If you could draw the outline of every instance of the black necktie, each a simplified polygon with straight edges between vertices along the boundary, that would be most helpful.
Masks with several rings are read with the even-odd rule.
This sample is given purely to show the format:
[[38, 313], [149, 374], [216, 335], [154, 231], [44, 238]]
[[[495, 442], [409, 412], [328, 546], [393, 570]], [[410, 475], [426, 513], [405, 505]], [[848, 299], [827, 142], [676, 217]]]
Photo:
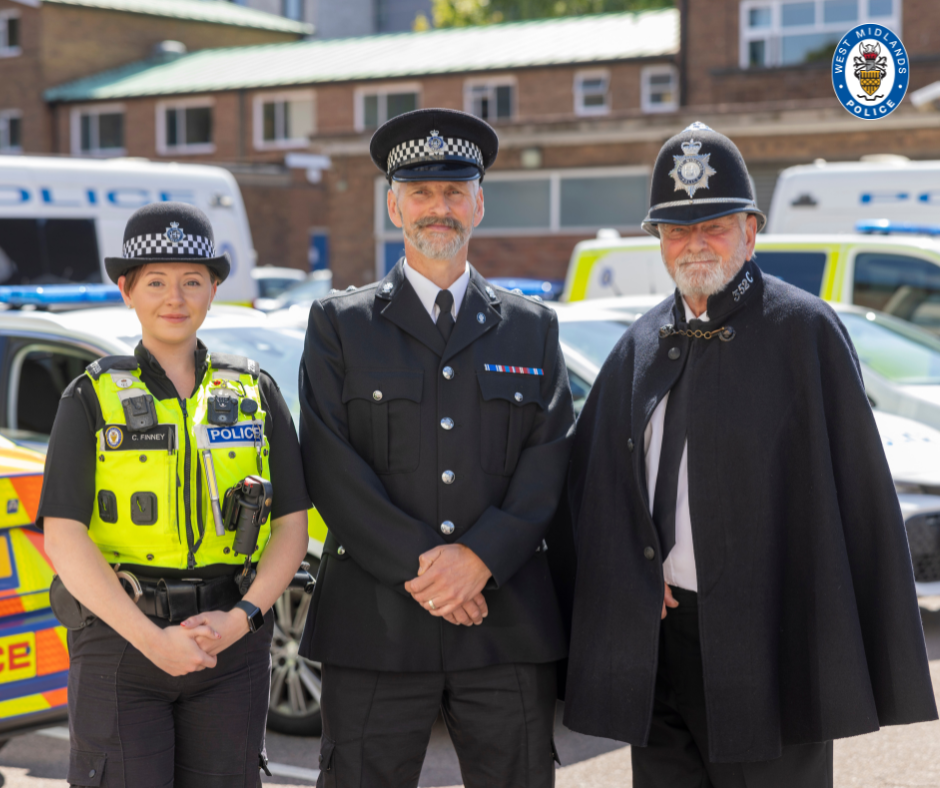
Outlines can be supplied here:
[[446, 344], [451, 334], [455, 323], [452, 312], [452, 308], [454, 304], [454, 298], [451, 292], [446, 289], [442, 289], [438, 294], [435, 300], [435, 304], [439, 307], [440, 311], [437, 321], [437, 326]]
[[689, 394], [691, 374], [687, 363], [685, 369], [670, 392], [666, 408], [662, 444], [655, 490], [653, 510], [653, 519], [659, 534], [664, 562], [675, 544], [677, 494], [680, 464], [687, 438]]

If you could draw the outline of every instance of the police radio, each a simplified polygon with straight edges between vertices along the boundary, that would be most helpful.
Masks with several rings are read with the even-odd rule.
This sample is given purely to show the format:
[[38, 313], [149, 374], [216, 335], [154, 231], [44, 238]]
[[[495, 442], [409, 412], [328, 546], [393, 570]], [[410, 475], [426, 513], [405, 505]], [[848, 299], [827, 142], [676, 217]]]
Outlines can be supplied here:
[[273, 487], [270, 481], [260, 476], [248, 476], [226, 491], [222, 511], [222, 520], [226, 531], [235, 531], [235, 539], [233, 549], [236, 554], [246, 556], [244, 568], [240, 576], [235, 579], [244, 595], [254, 578], [251, 566], [251, 557], [257, 548], [257, 542], [261, 527], [267, 520], [270, 514], [273, 500]]

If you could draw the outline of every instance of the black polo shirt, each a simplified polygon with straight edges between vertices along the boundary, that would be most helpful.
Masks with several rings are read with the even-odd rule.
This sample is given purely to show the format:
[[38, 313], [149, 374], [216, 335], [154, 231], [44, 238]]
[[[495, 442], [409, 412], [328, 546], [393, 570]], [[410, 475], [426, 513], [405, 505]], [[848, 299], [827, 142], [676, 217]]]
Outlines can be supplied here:
[[[99, 403], [91, 381], [83, 374], [67, 387], [60, 401], [50, 438], [37, 523], [41, 529], [45, 517], [67, 518], [89, 525], [95, 506], [95, 479], [96, 433], [104, 424]], [[259, 380], [262, 407], [265, 412], [264, 430], [270, 446], [269, 467], [274, 493], [272, 519], [310, 508], [297, 436], [290, 412], [276, 383], [266, 372], [262, 371]], [[140, 366], [140, 378], [156, 399], [178, 399], [176, 388], [156, 359], [140, 342], [135, 349], [135, 356]], [[202, 380], [208, 365], [206, 346], [198, 340], [195, 354], [197, 387]], [[215, 567], [200, 567], [197, 571], [202, 577], [233, 569], [228, 564]], [[167, 576], [173, 570], [160, 570]], [[193, 576], [193, 571], [185, 571], [186, 576]]]

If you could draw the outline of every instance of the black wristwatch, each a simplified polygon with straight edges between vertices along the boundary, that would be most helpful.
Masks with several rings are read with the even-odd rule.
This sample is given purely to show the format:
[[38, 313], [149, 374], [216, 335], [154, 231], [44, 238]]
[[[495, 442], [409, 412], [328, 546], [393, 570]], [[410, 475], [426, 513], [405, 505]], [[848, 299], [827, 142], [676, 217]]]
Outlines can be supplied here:
[[249, 630], [253, 633], [261, 629], [264, 625], [264, 615], [260, 609], [251, 603], [244, 600], [240, 600], [233, 606], [243, 610], [247, 615]]

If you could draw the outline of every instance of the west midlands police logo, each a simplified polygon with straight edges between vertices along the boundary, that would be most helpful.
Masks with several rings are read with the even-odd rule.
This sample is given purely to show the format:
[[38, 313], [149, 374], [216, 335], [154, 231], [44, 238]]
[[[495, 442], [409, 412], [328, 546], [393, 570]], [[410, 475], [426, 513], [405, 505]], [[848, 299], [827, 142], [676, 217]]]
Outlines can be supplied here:
[[168, 241], [175, 244], [181, 242], [184, 238], [184, 231], [179, 226], [178, 222], [171, 222], [170, 227], [166, 229], [165, 235]]
[[432, 130], [427, 140], [426, 145], [429, 154], [437, 158], [443, 158], [445, 148], [446, 144], [443, 138], [441, 138], [438, 130]]
[[698, 154], [703, 144], [693, 139], [681, 144], [683, 155], [679, 156], [673, 155], [675, 167], [669, 174], [675, 181], [675, 191], [686, 190], [690, 198], [694, 197], [696, 189], [708, 189], [708, 180], [710, 176], [716, 175], [716, 171], [709, 165], [710, 154]]
[[886, 116], [899, 106], [906, 92], [909, 80], [909, 58], [903, 45], [896, 33], [883, 26], [867, 24], [855, 27], [844, 36], [837, 46], [834, 54], [832, 66], [833, 85], [838, 99], [851, 114], [864, 119], [875, 119]]
[[119, 448], [123, 440], [123, 431], [118, 427], [111, 426], [105, 431], [105, 439], [107, 446], [111, 449], [115, 449]]

